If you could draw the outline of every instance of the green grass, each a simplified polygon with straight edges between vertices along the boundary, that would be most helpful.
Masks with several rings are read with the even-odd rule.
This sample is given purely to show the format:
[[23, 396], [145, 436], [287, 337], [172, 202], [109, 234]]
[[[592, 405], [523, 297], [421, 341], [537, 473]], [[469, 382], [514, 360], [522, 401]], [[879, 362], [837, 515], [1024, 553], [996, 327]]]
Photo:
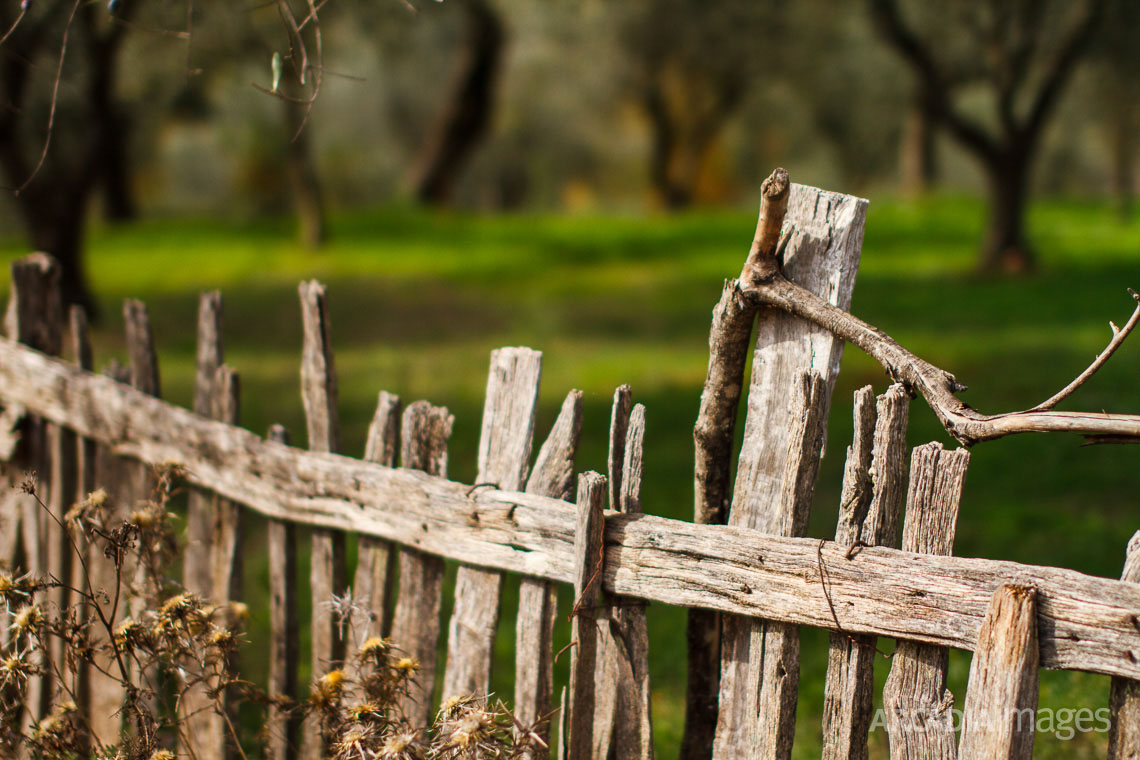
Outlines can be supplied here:
[[[89, 263], [106, 319], [95, 335], [98, 361], [124, 357], [118, 304], [127, 296], [147, 301], [161, 355], [164, 396], [178, 403], [190, 403], [198, 291], [217, 288], [226, 296], [226, 355], [243, 377], [243, 424], [257, 432], [281, 421], [304, 446], [304, 426], [298, 392], [299, 318], [296, 284], [314, 277], [328, 284], [340, 387], [344, 452], [360, 452], [378, 389], [446, 405], [457, 415], [451, 454], [451, 477], [472, 481], [489, 351], [501, 345], [528, 345], [545, 352], [539, 430], [544, 436], [567, 390], [584, 390], [586, 417], [579, 469], [604, 469], [608, 406], [614, 386], [628, 381], [648, 411], [644, 498], [647, 512], [686, 520], [691, 513], [692, 426], [706, 366], [709, 316], [724, 280], [739, 271], [755, 224], [750, 214], [708, 213], [673, 218], [531, 217], [478, 218], [397, 208], [336, 219], [329, 247], [315, 254], [296, 247], [287, 223], [230, 224], [211, 221], [158, 221], [94, 232]], [[1108, 319], [1121, 323], [1134, 306], [1124, 287], [1140, 287], [1140, 223], [1122, 224], [1106, 206], [1053, 201], [1036, 207], [1030, 221], [1042, 268], [1029, 278], [985, 280], [972, 274], [983, 210], [969, 199], [941, 198], [918, 204], [872, 203], [853, 311], [972, 386], [964, 398], [984, 412], [1024, 408], [1042, 401], [1083, 369], [1110, 337]], [[1089, 447], [1072, 436], [1021, 436], [976, 447], [962, 507], [955, 553], [1061, 566], [1108, 576], [1118, 575], [1127, 539], [1136, 528], [1137, 450], [1132, 447]], [[684, 611], [657, 604], [650, 609], [657, 751], [674, 756], [683, 725]], [[811, 536], [833, 534], [843, 453], [850, 438], [851, 391], [866, 383], [883, 390], [887, 381], [878, 366], [851, 348], [845, 354], [811, 526]], [[1130, 344], [1066, 407], [1126, 411], [1140, 410], [1139, 347]], [[805, 631], [796, 757], [818, 757], [826, 634]], [[1042, 706], [1097, 709], [1107, 704], [1107, 679], [1083, 674], [1047, 673], [1042, 679]], [[1104, 752], [1103, 732], [1063, 741], [1048, 733], [1038, 736], [1038, 757], [1081, 757]], [[920, 400], [912, 406], [910, 444], [947, 439]], [[250, 537], [247, 594], [255, 609], [264, 600], [267, 570]], [[511, 641], [503, 635], [495, 687], [509, 696]], [[969, 656], [955, 652], [950, 687], [962, 699]], [[245, 656], [255, 677], [265, 668], [252, 646]], [[264, 642], [266, 622], [257, 617], [250, 638]], [[885, 757], [885, 733], [872, 734], [873, 750]], [[9, 258], [23, 252], [17, 242], [0, 245]]]

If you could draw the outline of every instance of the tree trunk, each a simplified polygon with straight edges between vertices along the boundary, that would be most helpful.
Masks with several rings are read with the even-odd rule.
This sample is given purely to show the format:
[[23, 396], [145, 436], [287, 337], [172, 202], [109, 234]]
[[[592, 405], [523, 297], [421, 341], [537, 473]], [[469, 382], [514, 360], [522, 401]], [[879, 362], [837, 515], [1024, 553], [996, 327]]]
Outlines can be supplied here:
[[1028, 202], [1027, 191], [1029, 168], [1026, 151], [1020, 150], [1020, 146], [1005, 151], [995, 162], [985, 164], [987, 173], [990, 215], [981, 260], [981, 270], [985, 272], [1024, 273], [1032, 270], [1036, 264], [1036, 258], [1028, 243], [1025, 231], [1025, 219]]
[[126, 222], [136, 219], [138, 214], [132, 182], [129, 149], [130, 118], [122, 109], [113, 104], [108, 104], [105, 112], [99, 114], [100, 122], [100, 140], [102, 147], [98, 157], [101, 175], [105, 218], [112, 222]]
[[465, 44], [450, 94], [429, 134], [422, 153], [415, 192], [417, 199], [425, 204], [438, 205], [448, 202], [461, 171], [489, 127], [505, 37], [503, 25], [496, 11], [487, 0], [466, 0], [461, 4], [467, 15], [467, 32]]
[[292, 194], [294, 209], [298, 222], [300, 240], [305, 247], [312, 249], [319, 248], [327, 238], [326, 218], [320, 184], [305, 123], [308, 112], [307, 106], [288, 100], [283, 101], [286, 135], [286, 166]]
[[95, 321], [100, 314], [90, 291], [84, 263], [83, 244], [86, 219], [86, 208], [90, 195], [88, 183], [81, 183], [82, 188], [49, 187], [42, 185], [34, 189], [30, 188], [20, 196], [20, 206], [31, 243], [36, 250], [49, 253], [59, 261], [61, 268], [61, 291], [65, 304], [79, 304], [85, 309], [90, 321]]
[[938, 170], [935, 153], [935, 143], [936, 129], [935, 120], [921, 98], [916, 96], [909, 107], [905, 118], [901, 143], [900, 168], [903, 193], [908, 196], [921, 196], [928, 192], [936, 182]]

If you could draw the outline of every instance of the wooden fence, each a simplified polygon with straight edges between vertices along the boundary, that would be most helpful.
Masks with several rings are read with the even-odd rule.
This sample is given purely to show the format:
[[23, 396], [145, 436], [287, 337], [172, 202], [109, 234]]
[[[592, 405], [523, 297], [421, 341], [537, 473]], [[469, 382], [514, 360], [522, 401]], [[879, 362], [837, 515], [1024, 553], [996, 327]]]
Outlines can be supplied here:
[[[270, 693], [298, 694], [297, 526], [311, 527], [312, 657], [314, 674], [346, 659], [346, 642], [387, 633], [422, 662], [420, 686], [405, 707], [427, 721], [436, 672], [442, 673], [443, 697], [488, 692], [504, 571], [523, 576], [517, 620], [514, 711], [523, 723], [551, 714], [556, 584], [573, 584], [571, 679], [560, 730], [549, 737], [565, 758], [652, 758], [648, 640], [642, 600], [694, 608], [685, 758], [790, 757], [799, 673], [799, 625], [831, 630], [823, 724], [825, 758], [864, 758], [875, 701], [872, 672], [877, 636], [900, 640], [883, 694], [892, 758], [1031, 757], [1033, 724], [1021, 711], [1036, 708], [1038, 667], [1080, 670], [1113, 675], [1111, 757], [1128, 757], [1140, 743], [1140, 540], [1134, 539], [1121, 581], [1061, 569], [951, 556], [957, 511], [970, 454], [931, 443], [906, 451], [908, 393], [897, 384], [876, 398], [869, 387], [857, 392], [835, 541], [804, 537], [842, 345], [832, 334], [779, 312], [749, 310], [730, 281], [714, 313], [709, 375], [697, 428], [696, 522], [689, 523], [643, 514], [640, 494], [645, 412], [624, 385], [614, 393], [608, 473], [575, 475], [574, 460], [582, 418], [581, 393], [571, 390], [552, 429], [533, 458], [541, 354], [524, 347], [492, 352], [474, 485], [449, 481], [447, 445], [453, 419], [446, 409], [381, 393], [362, 460], [338, 454], [337, 388], [324, 286], [305, 282], [300, 288], [304, 335], [301, 377], [310, 451], [292, 448], [280, 427], [263, 438], [238, 426], [238, 375], [223, 363], [220, 296], [201, 296], [194, 411], [160, 401], [157, 362], [144, 305], [125, 305], [129, 365], [95, 375], [83, 313], [73, 309], [65, 321], [55, 262], [39, 253], [14, 263], [6, 342], [0, 342], [0, 450], [13, 486], [27, 467], [37, 470], [49, 509], [58, 516], [98, 485], [128, 504], [150, 492], [153, 466], [175, 466], [195, 488], [189, 502], [183, 583], [190, 590], [223, 602], [240, 594], [242, 512], [252, 509], [270, 519]], [[850, 303], [862, 240], [865, 201], [793, 185], [783, 263], [789, 277], [844, 309]], [[59, 530], [26, 495], [14, 489], [3, 501], [2, 560], [63, 578], [72, 574]], [[276, 758], [325, 756], [319, 731], [270, 712], [268, 748]], [[223, 720], [191, 693], [184, 703], [196, 758], [223, 758], [227, 752]], [[92, 725], [103, 738], [118, 734], [122, 694], [94, 672], [85, 688]], [[954, 699], [945, 688], [949, 647], [974, 651], [960, 741], [950, 720]], [[731, 446], [745, 358], [755, 343], [742, 448]], [[445, 632], [441, 620], [444, 560], [459, 562], [454, 609]], [[359, 557], [350, 582], [345, 554], [346, 533], [359, 536]], [[338, 623], [332, 603], [352, 589], [348, 629]], [[51, 683], [40, 679], [32, 705], [48, 705]], [[446, 634], [446, 656], [437, 662], [437, 643]]]

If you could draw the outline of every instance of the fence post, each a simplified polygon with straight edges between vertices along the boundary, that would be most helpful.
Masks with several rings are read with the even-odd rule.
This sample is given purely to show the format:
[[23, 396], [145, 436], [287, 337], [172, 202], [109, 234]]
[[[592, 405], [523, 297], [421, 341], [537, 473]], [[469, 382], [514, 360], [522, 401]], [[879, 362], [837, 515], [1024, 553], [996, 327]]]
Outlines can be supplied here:
[[[730, 524], [778, 535], [801, 535], [806, 528], [831, 393], [838, 372], [843, 343], [830, 333], [786, 314], [764, 309], [758, 323], [746, 421], [729, 518]], [[780, 760], [789, 756], [793, 739], [798, 675], [798, 628], [792, 625], [725, 616], [721, 654], [720, 700], [713, 756], [718, 759], [757, 755]], [[789, 230], [783, 268], [790, 278], [842, 308], [849, 307], [861, 247], [866, 201], [793, 184], [788, 195], [785, 228]], [[758, 231], [769, 232], [773, 222], [762, 213]]]
[[[1111, 717], [1108, 758], [1112, 760], [1140, 757], [1140, 681], [1114, 677], [1111, 682], [1109, 708]], [[1140, 584], [1140, 531], [1137, 531], [1129, 541], [1121, 581]]]
[[[284, 697], [291, 701], [297, 699], [297, 670], [299, 663], [299, 629], [296, 606], [296, 527], [293, 522], [270, 518], [267, 525], [267, 539], [269, 560], [270, 636], [268, 691], [271, 698]], [[286, 710], [280, 709], [275, 701], [269, 705], [265, 732], [267, 748], [275, 760], [293, 760], [297, 755], [298, 720]], [[268, 440], [285, 445], [289, 445], [289, 434], [282, 425], [273, 425], [268, 432]]]
[[574, 602], [571, 614], [571, 639], [572, 649], [569, 707], [569, 737], [567, 743], [569, 760], [603, 759], [593, 756], [594, 741], [593, 737], [595, 700], [594, 677], [597, 661], [597, 610], [601, 597], [604, 554], [604, 511], [606, 479], [595, 471], [579, 475], [577, 497], [578, 514], [574, 546]]
[[[923, 758], [934, 760], [952, 760], [957, 753], [952, 715], [954, 697], [945, 687], [948, 668], [948, 648], [909, 641], [899, 641], [883, 694], [892, 760]], [[944, 556], [952, 554], [958, 511], [970, 454], [964, 449], [946, 451], [938, 442], [932, 442], [915, 448], [912, 453], [911, 471], [902, 544], [903, 551]]]
[[[335, 452], [339, 446], [339, 420], [337, 410], [337, 386], [325, 286], [313, 280], [299, 285], [303, 321], [302, 392], [310, 451]], [[345, 539], [344, 532], [314, 528], [311, 534], [311, 595], [312, 601], [311, 638], [312, 672], [315, 679], [332, 669], [339, 668], [344, 657], [344, 643], [341, 639], [337, 615], [333, 608], [334, 599], [342, 598], [346, 592]], [[301, 757], [305, 760], [320, 760], [326, 752], [326, 741], [322, 735], [319, 717], [312, 713], [303, 726]]]
[[1037, 591], [1031, 586], [1006, 584], [996, 590], [980, 630], [971, 666], [964, 711], [959, 758], [963, 760], [1031, 760], [1035, 733], [1039, 658], [1036, 613]]
[[[11, 262], [11, 294], [5, 321], [9, 339], [51, 355], [59, 355], [62, 346], [63, 312], [59, 287], [60, 269], [55, 259], [42, 252]], [[61, 573], [69, 552], [63, 550], [64, 534], [36, 502], [35, 496], [18, 491], [2, 494], [3, 506], [1, 529], [9, 535], [4, 557], [10, 568], [22, 543], [26, 571], [41, 576]], [[20, 434], [22, 442], [18, 461], [5, 467], [9, 488], [19, 488], [29, 470], [34, 475], [36, 494], [51, 508], [59, 509], [57, 502], [70, 496], [53, 494], [53, 485], [67, 487], [62, 468], [73, 466], [73, 460], [53, 463], [53, 454], [61, 453], [58, 428], [36, 417], [25, 417]], [[33, 653], [33, 658], [43, 674], [29, 679], [24, 687], [26, 713], [17, 719], [25, 729], [49, 711], [54, 688], [51, 666], [52, 651], [44, 650]], [[18, 747], [19, 757], [29, 757], [28, 747]], [[52, 601], [66, 601], [66, 595], [51, 594]], [[63, 512], [55, 516], [62, 521]]]
[[[523, 576], [520, 581], [518, 615], [516, 621], [516, 647], [514, 713], [522, 727], [534, 727], [537, 735], [550, 746], [549, 722], [544, 719], [550, 714], [553, 685], [553, 629], [557, 612], [557, 586], [549, 580]], [[525, 492], [563, 500], [573, 498], [574, 468], [582, 421], [582, 391], [572, 390], [567, 396], [548, 437], [538, 453]], [[538, 746], [528, 751], [530, 760], [544, 760], [551, 753]]]
[[[854, 415], [855, 433], [845, 467], [839, 519], [836, 534], [836, 543], [856, 550], [859, 544], [892, 546], [896, 543], [899, 508], [905, 481], [905, 458], [908, 397], [903, 386], [895, 384], [872, 404], [873, 395], [870, 386], [855, 393]], [[861, 760], [867, 757], [867, 736], [873, 715], [873, 669], [877, 639], [872, 636], [856, 636], [835, 630], [830, 636], [823, 714], [823, 760]]]
[[[432, 698], [437, 672], [437, 652], [441, 626], [442, 590], [445, 566], [441, 558], [411, 548], [401, 547], [399, 554], [399, 586], [391, 636], [394, 643], [419, 662], [418, 678], [410, 685], [409, 693], [399, 702], [404, 716], [414, 725], [424, 725], [430, 722], [432, 711]], [[448, 444], [455, 419], [445, 407], [434, 406], [426, 401], [416, 401], [404, 410], [401, 432], [401, 466], [447, 477]]]
[[[612, 749], [615, 758], [652, 758], [653, 752], [648, 663], [648, 634], [643, 601], [615, 596], [604, 605], [608, 618], [598, 626], [598, 660], [595, 677], [594, 757], [607, 757]], [[629, 385], [623, 385], [615, 392], [611, 418], [610, 445], [610, 508], [625, 513], [641, 513], [642, 464], [645, 427], [645, 407], [639, 403], [630, 410], [631, 393]]]
[[[524, 487], [532, 448], [541, 366], [541, 353], [527, 348], [503, 348], [492, 352], [479, 447], [476, 485], [492, 484], [501, 490], [518, 491]], [[444, 679], [443, 698], [471, 695], [481, 697], [489, 693], [495, 633], [498, 625], [502, 573], [461, 564], [456, 579], [455, 604], [449, 627], [447, 664]]]
[[[222, 299], [219, 291], [201, 293], [199, 302], [196, 370], [193, 412], [206, 417], [212, 416], [213, 401], [216, 390], [215, 375], [223, 360], [222, 325]], [[200, 489], [191, 489], [188, 495], [187, 510], [186, 543], [183, 560], [183, 586], [191, 592], [207, 598], [212, 592], [212, 578], [210, 572], [210, 539], [213, 532], [213, 496]]]
[[[390, 629], [389, 608], [390, 588], [394, 575], [394, 551], [390, 542], [362, 535], [358, 539], [358, 558], [352, 586], [354, 603], [359, 606], [352, 610], [348, 634], [351, 649], [358, 647], [370, 636], [385, 636]], [[399, 425], [402, 405], [398, 396], [382, 391], [378, 394], [377, 407], [369, 427], [363, 460], [395, 468], [399, 447]]]

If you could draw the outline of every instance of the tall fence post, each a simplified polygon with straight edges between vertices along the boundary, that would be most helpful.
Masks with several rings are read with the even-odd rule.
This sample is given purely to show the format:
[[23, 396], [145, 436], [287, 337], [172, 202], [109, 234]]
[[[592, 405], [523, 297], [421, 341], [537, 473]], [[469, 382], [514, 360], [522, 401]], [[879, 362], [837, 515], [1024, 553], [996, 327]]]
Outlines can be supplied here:
[[[541, 371], [541, 353], [527, 348], [502, 348], [493, 352], [486, 394], [478, 456], [477, 486], [490, 485], [504, 491], [518, 491], [524, 487], [529, 468]], [[456, 579], [455, 604], [449, 627], [447, 664], [444, 678], [443, 699], [467, 695], [483, 697], [489, 694], [494, 641], [498, 623], [502, 573], [461, 564]]]
[[[728, 524], [786, 536], [802, 535], [806, 529], [832, 390], [839, 370], [842, 342], [829, 332], [772, 309], [760, 310], [745, 426]], [[718, 760], [748, 756], [782, 760], [791, 756], [799, 667], [799, 643], [797, 626], [726, 616], [723, 622], [719, 707], [713, 755]], [[784, 271], [790, 279], [845, 309], [849, 307], [861, 248], [866, 201], [792, 184], [788, 195], [784, 229], [788, 231], [784, 254]], [[753, 250], [753, 255], [773, 255], [780, 232], [779, 220], [768, 216], [774, 200], [762, 207], [756, 245], [771, 245], [772, 251]], [[787, 184], [787, 176], [776, 173], [767, 182]]]

